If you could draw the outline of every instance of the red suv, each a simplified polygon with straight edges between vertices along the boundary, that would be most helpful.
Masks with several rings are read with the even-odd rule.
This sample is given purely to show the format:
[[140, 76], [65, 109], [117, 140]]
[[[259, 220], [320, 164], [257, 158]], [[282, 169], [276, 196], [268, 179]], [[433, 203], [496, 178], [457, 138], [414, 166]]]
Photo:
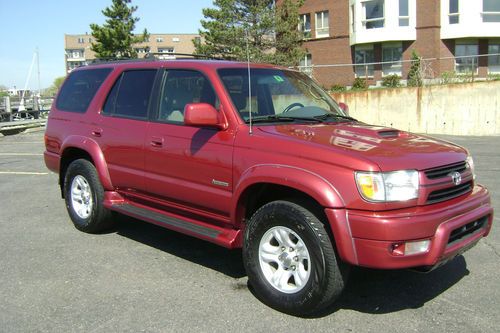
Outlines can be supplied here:
[[317, 312], [332, 303], [344, 289], [350, 265], [386, 269], [412, 268], [430, 270], [470, 248], [489, 233], [494, 218], [488, 190], [475, 182], [473, 160], [465, 149], [451, 143], [390, 128], [368, 125], [352, 118], [314, 82], [302, 73], [274, 66], [218, 61], [184, 60], [165, 61], [149, 60], [98, 64], [77, 69], [68, 76], [57, 97], [47, 122], [45, 161], [48, 168], [58, 173], [61, 192], [72, 220], [77, 229], [87, 232], [100, 232], [114, 223], [112, 212], [118, 212], [230, 248], [243, 248], [243, 258], [250, 284], [263, 302], [284, 312], [301, 315]]

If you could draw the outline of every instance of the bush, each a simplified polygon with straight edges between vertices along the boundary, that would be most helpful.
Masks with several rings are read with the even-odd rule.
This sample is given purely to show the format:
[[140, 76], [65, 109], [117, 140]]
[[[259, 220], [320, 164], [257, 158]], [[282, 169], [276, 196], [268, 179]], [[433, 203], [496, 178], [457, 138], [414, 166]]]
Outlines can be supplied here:
[[392, 88], [400, 87], [401, 85], [401, 77], [395, 74], [391, 75], [389, 75], [384, 77], [382, 81], [382, 86]]
[[352, 90], [364, 90], [368, 89], [368, 85], [365, 78], [356, 77], [354, 81], [352, 86]]
[[342, 85], [336, 84], [334, 84], [330, 89], [330, 91], [335, 92], [342, 92], [346, 91], [346, 87]]
[[499, 81], [500, 79], [500, 74], [495, 74], [492, 73], [488, 74], [487, 80], [490, 81]]
[[441, 84], [448, 84], [453, 83], [457, 81], [457, 76], [455, 72], [453, 71], [449, 71], [447, 72], [443, 72], [441, 75]]

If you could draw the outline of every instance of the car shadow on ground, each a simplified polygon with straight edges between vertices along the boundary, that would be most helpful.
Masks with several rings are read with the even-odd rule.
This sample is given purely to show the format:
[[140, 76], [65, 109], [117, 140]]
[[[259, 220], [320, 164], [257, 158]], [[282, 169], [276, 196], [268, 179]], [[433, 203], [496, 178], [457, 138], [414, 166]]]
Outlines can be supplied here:
[[[338, 301], [324, 311], [308, 318], [324, 317], [342, 309], [348, 309], [364, 313], [381, 314], [422, 307], [425, 303], [437, 297], [469, 274], [464, 256], [458, 256], [447, 264], [428, 273], [420, 273], [408, 270], [377, 270], [362, 268], [352, 268], [346, 288]], [[117, 226], [113, 231], [122, 236], [219, 272], [236, 279], [242, 278], [246, 276], [242, 261], [241, 250], [229, 250], [208, 242], [165, 229], [127, 216], [119, 215]]]
[[147, 245], [157, 249], [203, 266], [222, 273], [233, 278], [241, 278], [247, 276], [242, 263], [241, 250], [230, 250], [214, 244], [151, 224], [123, 215], [117, 215], [117, 225], [113, 231], [119, 235]]
[[314, 317], [322, 317], [335, 312], [340, 309], [348, 309], [364, 313], [375, 314], [383, 314], [397, 312], [402, 310], [419, 308], [429, 301], [437, 297], [448, 289], [457, 284], [461, 279], [469, 274], [464, 256], [459, 256], [446, 264], [428, 273], [421, 273], [409, 270], [377, 270], [357, 267], [352, 269], [346, 288], [338, 301], [329, 308]]

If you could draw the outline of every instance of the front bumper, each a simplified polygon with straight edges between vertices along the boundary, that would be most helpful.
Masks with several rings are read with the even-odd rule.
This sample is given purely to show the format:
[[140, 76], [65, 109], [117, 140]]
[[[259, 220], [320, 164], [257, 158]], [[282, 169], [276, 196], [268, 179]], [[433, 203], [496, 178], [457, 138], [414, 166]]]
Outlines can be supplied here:
[[[331, 225], [340, 257], [345, 261], [355, 265], [381, 269], [390, 269], [423, 267], [430, 268], [445, 262], [475, 245], [479, 239], [488, 235], [493, 221], [493, 209], [491, 205], [489, 191], [478, 184], [471, 193], [465, 196], [437, 204], [399, 210], [378, 212], [362, 211], [339, 209], [325, 209]], [[423, 240], [430, 239], [430, 246], [426, 252], [412, 255], [396, 255], [392, 250], [394, 243]]]

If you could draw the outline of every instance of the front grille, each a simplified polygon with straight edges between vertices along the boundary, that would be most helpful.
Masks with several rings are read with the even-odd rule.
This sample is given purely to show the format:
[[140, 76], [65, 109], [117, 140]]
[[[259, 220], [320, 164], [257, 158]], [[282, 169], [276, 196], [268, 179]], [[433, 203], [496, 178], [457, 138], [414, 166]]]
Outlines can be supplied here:
[[448, 246], [461, 240], [481, 229], [485, 226], [488, 220], [488, 216], [485, 216], [475, 221], [471, 222], [452, 231], [448, 240]]
[[430, 204], [444, 201], [455, 198], [459, 196], [467, 193], [472, 190], [472, 182], [468, 182], [460, 185], [447, 188], [434, 191], [429, 194], [427, 198], [426, 204]]
[[461, 173], [466, 170], [466, 162], [464, 161], [462, 162], [448, 165], [430, 169], [424, 171], [428, 179], [433, 179], [442, 178], [447, 176], [452, 172], [457, 172]]

